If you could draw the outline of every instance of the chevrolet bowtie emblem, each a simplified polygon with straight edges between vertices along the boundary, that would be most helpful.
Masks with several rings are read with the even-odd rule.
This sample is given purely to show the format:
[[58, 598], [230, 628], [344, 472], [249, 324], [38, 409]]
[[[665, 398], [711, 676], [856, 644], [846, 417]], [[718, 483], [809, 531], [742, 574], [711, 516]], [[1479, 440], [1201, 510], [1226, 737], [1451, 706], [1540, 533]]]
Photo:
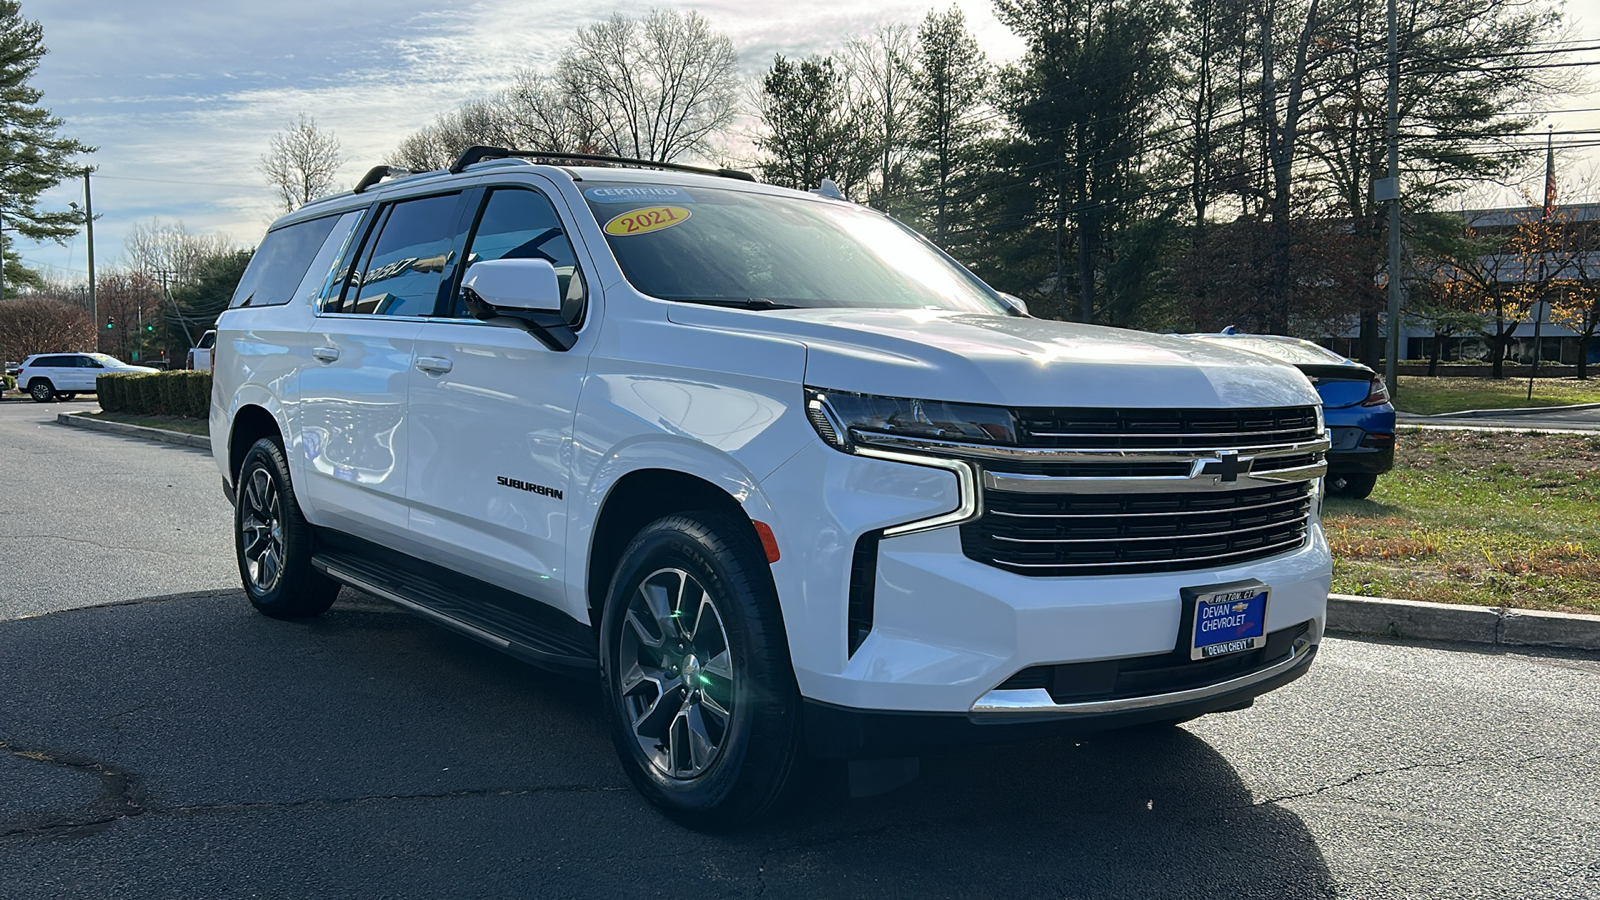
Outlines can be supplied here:
[[1195, 475], [1216, 475], [1220, 482], [1227, 483], [1237, 482], [1239, 475], [1250, 472], [1254, 457], [1241, 458], [1237, 450], [1220, 450], [1214, 459], [1202, 460]]

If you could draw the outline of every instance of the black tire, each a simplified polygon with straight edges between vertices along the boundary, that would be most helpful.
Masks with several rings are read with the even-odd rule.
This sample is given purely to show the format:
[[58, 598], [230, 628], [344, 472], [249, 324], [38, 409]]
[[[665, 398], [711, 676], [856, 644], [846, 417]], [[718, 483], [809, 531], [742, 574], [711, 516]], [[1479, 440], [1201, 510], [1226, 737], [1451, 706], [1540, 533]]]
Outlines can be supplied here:
[[276, 438], [259, 438], [247, 452], [236, 482], [235, 527], [236, 558], [246, 593], [255, 609], [268, 616], [281, 619], [300, 619], [324, 613], [336, 599], [340, 585], [311, 568], [312, 530], [298, 506], [284, 453]]
[[31, 380], [28, 387], [28, 391], [31, 397], [37, 402], [43, 403], [50, 402], [55, 399], [56, 393], [51, 382], [43, 378]]
[[1354, 474], [1339, 474], [1327, 476], [1328, 491], [1331, 495], [1355, 499], [1362, 499], [1368, 497], [1375, 487], [1377, 475], [1358, 473]]
[[[732, 829], [769, 813], [786, 801], [798, 781], [802, 751], [800, 702], [772, 576], [747, 522], [723, 513], [704, 511], [662, 518], [643, 528], [624, 552], [606, 599], [601, 625], [601, 675], [607, 717], [623, 767], [638, 790], [669, 817], [693, 829]], [[623, 678], [633, 675], [633, 683], [625, 689]]]
[[75, 399], [77, 395], [76, 392], [67, 392], [63, 393], [58, 393], [57, 398], [64, 401], [70, 401]]

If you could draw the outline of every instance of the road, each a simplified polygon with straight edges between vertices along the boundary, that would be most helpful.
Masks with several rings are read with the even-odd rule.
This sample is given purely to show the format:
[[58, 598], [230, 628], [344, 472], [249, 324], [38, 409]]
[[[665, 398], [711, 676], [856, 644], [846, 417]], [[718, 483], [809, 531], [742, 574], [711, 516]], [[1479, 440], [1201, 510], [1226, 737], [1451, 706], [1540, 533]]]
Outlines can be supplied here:
[[1476, 416], [1401, 416], [1400, 425], [1411, 425], [1521, 430], [1528, 429], [1566, 430], [1588, 432], [1593, 431], [1600, 432], [1600, 408], [1558, 409], [1528, 412], [1492, 414], [1487, 412]]
[[[150, 521], [118, 514], [72, 561], [76, 576], [2, 566], [5, 596], [34, 596], [0, 615], [0, 897], [851, 897], [1285, 897], [1596, 898], [1600, 889], [1600, 657], [1330, 639], [1311, 674], [1246, 711], [1209, 717], [1176, 729], [990, 748], [925, 759], [921, 779], [887, 796], [848, 800], [836, 771], [823, 770], [788, 819], [732, 835], [706, 836], [681, 829], [657, 815], [629, 788], [609, 746], [590, 684], [544, 674], [358, 594], [312, 623], [279, 623], [254, 614], [232, 583], [225, 540], [202, 536], [151, 583], [121, 561]], [[0, 403], [0, 465], [23, 446], [56, 459], [36, 472], [68, 472], [109, 456], [98, 495], [106, 505], [149, 497], [132, 478], [182, 486], [162, 509], [199, 508], [199, 520], [226, 529], [226, 510], [204, 455], [48, 425], [45, 414], [62, 408]], [[8, 523], [34, 521], [55, 492], [16, 493], [12, 475], [0, 475]], [[70, 537], [77, 517], [45, 519]]]

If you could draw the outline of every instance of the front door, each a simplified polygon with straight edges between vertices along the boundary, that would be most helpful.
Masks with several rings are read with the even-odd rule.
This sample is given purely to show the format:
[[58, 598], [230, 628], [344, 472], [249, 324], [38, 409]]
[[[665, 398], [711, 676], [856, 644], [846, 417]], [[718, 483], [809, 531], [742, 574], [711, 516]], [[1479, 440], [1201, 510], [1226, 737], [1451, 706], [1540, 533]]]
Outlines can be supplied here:
[[[432, 561], [579, 614], [584, 598], [565, 598], [562, 585], [575, 411], [591, 342], [582, 338], [571, 351], [552, 350], [521, 329], [487, 324], [469, 318], [458, 294], [449, 316], [425, 323], [417, 337], [410, 392], [411, 463], [407, 477], [412, 526], [419, 551], [435, 555]], [[588, 305], [584, 277], [561, 217], [548, 195], [529, 187], [494, 187], [482, 197], [465, 257], [463, 278], [469, 277], [472, 262], [505, 258], [544, 258], [554, 264], [568, 299], [562, 315], [580, 326]]]

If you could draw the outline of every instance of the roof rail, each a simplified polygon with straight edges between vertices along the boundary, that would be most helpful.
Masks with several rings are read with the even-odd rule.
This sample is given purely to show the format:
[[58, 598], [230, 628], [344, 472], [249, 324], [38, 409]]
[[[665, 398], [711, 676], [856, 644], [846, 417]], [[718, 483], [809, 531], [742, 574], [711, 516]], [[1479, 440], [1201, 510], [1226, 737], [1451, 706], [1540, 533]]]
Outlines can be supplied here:
[[358, 194], [362, 193], [371, 187], [377, 184], [386, 177], [396, 177], [413, 174], [411, 170], [385, 165], [380, 165], [369, 170], [360, 180], [353, 189], [353, 193]]
[[530, 151], [484, 146], [472, 146], [463, 151], [459, 158], [448, 170], [453, 174], [458, 174], [473, 164], [491, 159], [512, 158], [546, 160], [564, 160], [660, 169], [710, 175], [754, 182], [756, 178], [748, 172], [725, 168], [711, 168], [598, 154], [570, 152]]

